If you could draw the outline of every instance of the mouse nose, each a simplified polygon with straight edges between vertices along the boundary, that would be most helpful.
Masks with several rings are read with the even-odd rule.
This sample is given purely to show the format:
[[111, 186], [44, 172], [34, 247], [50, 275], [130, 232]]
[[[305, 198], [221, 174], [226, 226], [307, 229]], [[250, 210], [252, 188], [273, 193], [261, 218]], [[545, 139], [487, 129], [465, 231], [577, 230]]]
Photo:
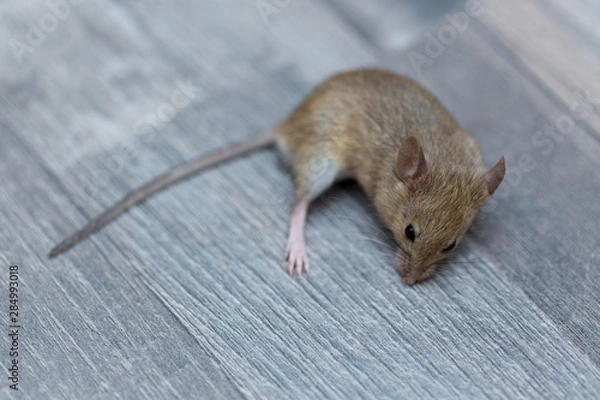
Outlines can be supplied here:
[[413, 274], [413, 269], [409, 266], [401, 270], [400, 274], [403, 280], [406, 285], [411, 286], [418, 282], [417, 281], [417, 280], [414, 273]]
[[403, 276], [403, 279], [404, 283], [408, 285], [408, 286], [412, 286], [416, 283], [416, 279], [410, 274], [406, 274], [408, 275]]

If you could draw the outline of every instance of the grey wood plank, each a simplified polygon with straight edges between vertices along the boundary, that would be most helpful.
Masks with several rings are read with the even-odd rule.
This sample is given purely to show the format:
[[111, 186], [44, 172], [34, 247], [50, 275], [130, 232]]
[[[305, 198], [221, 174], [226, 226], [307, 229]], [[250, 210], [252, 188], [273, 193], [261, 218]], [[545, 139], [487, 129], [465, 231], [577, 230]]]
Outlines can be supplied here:
[[405, 2], [400, 5], [395, 0], [381, 0], [374, 2], [369, 2], [353, 0], [329, 0], [328, 2], [347, 23], [368, 43], [386, 52], [403, 51], [417, 40], [422, 35], [424, 27], [434, 24], [446, 13], [464, 5], [464, 1], [456, 0], [424, 0], [417, 2]]
[[[586, 123], [590, 125], [585, 131], [600, 141], [598, 130], [600, 124], [600, 86], [596, 78], [600, 72], [600, 58], [598, 50], [597, 32], [587, 27], [582, 20], [585, 16], [573, 21], [569, 18], [569, 14], [582, 15], [597, 15], [598, 4], [590, 1], [586, 6], [576, 3], [569, 13], [560, 11], [565, 7], [558, 2], [549, 2], [530, 1], [511, 7], [519, 11], [507, 12], [509, 8], [491, 4], [483, 19], [484, 23], [514, 51], [515, 55], [528, 71], [556, 96], [560, 98], [567, 110], [567, 115], [573, 119], [575, 123]], [[558, 25], [560, 29], [560, 35], [553, 35]], [[504, 23], [510, 17], [512, 24]]]
[[[526, 212], [525, 200], [513, 193], [479, 224], [451, 267], [434, 280], [411, 290], [400, 284], [387, 239], [365, 198], [355, 186], [334, 189], [311, 209], [307, 235], [314, 267], [311, 277], [297, 281], [286, 276], [281, 260], [293, 190], [290, 180], [272, 153], [262, 152], [192, 179], [143, 204], [59, 260], [49, 262], [43, 257], [53, 243], [136, 185], [184, 159], [269, 126], [283, 116], [316, 82], [334, 71], [360, 65], [389, 62], [334, 8], [315, 2], [292, 2], [265, 24], [251, 2], [179, 2], [144, 4], [128, 2], [81, 5], [19, 68], [11, 63], [2, 90], [5, 134], [0, 137], [1, 210], [4, 218], [2, 263], [16, 262], [22, 265], [28, 335], [24, 355], [23, 397], [97, 398], [246, 397], [274, 398], [435, 397], [592, 397], [600, 387], [600, 373], [543, 313], [515, 284], [504, 255], [489, 250], [499, 236], [502, 250], [517, 247], [517, 260], [523, 260], [525, 250], [509, 240], [511, 229], [502, 212]], [[494, 90], [509, 80], [517, 85], [533, 85], [498, 56], [491, 61], [494, 47], [474, 34], [472, 50], [457, 45], [447, 64], [469, 63], [479, 66], [462, 73], [440, 67], [424, 77], [463, 120], [480, 110], [469, 99], [452, 101], [459, 90]], [[529, 115], [538, 101], [547, 107], [557, 107], [538, 90], [534, 96], [524, 89], [508, 99], [495, 95], [501, 116], [516, 113], [518, 118], [498, 127], [533, 126]], [[171, 118], [156, 125], [139, 121], [169, 101], [180, 81], [189, 80], [203, 90]], [[515, 137], [493, 136], [489, 120], [479, 136], [488, 155]], [[9, 4], [21, 14], [38, 15], [45, 9], [40, 1], [28, 7]], [[15, 17], [8, 33], [22, 32], [25, 21]], [[552, 198], [538, 213], [551, 217]], [[584, 158], [578, 166], [587, 174], [591, 165]], [[560, 157], [577, 152], [571, 144]], [[515, 158], [521, 148], [515, 147], [508, 155]], [[564, 193], [555, 202], [567, 202]], [[518, 205], [508, 210], [509, 199]]]
[[592, 2], [588, 1], [576, 0], [567, 4], [565, 3], [554, 1], [548, 3], [548, 7], [544, 10], [549, 14], [554, 14], [554, 16], [562, 19], [571, 25], [571, 29], [575, 31], [580, 35], [581, 39], [590, 44], [594, 42], [599, 44], [600, 40], [600, 31], [597, 22], [597, 16], [600, 12], [600, 4], [595, 1]]
[[[31, 155], [8, 126], [4, 125], [0, 149], [3, 161], [2, 180], [10, 184], [3, 185], [2, 196], [3, 227], [1, 240], [3, 244], [2, 265], [15, 263], [20, 266], [21, 306], [24, 333], [21, 337], [22, 363], [20, 398], [50, 397], [55, 398], [104, 398], [118, 395], [125, 398], [135, 398], [145, 391], [145, 397], [169, 398], [203, 393], [208, 397], [241, 397], [240, 391], [228, 383], [229, 379], [221, 370], [216, 360], [188, 336], [176, 334], [179, 323], [170, 313], [164, 312], [160, 302], [151, 292], [140, 290], [135, 277], [122, 278], [118, 269], [110, 270], [94, 267], [94, 262], [85, 262], [74, 268], [72, 263], [52, 265], [44, 261], [39, 239], [48, 234], [47, 214], [60, 213], [60, 205], [54, 202], [52, 178]], [[7, 386], [2, 385], [2, 396], [15, 395]], [[103, 264], [105, 258], [96, 254], [89, 259]], [[7, 287], [7, 274], [2, 274], [2, 287]]]

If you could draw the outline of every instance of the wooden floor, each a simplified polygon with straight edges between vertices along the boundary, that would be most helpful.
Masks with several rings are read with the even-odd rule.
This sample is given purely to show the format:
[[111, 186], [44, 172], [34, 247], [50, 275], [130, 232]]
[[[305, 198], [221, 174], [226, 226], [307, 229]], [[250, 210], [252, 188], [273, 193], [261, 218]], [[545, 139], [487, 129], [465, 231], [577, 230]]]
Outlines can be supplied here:
[[[595, 398], [600, 390], [600, 99], [600, 2], [578, 0], [481, 1], [479, 9], [462, 1], [254, 0], [87, 1], [52, 9], [45, 0], [5, 0], [0, 7], [2, 78], [0, 82], [0, 246], [2, 319], [8, 333], [8, 265], [19, 265], [21, 324], [19, 393], [9, 389], [7, 378], [0, 386], [0, 398], [123, 399], [199, 398]], [[307, 230], [312, 272], [308, 278], [294, 279], [285, 274], [283, 252], [294, 187], [274, 153], [266, 150], [187, 180], [147, 201], [63, 256], [48, 261], [48, 249], [133, 188], [182, 161], [274, 126], [318, 82], [337, 71], [366, 66], [385, 68], [416, 78], [432, 90], [479, 142], [489, 165], [505, 154], [508, 168], [505, 183], [479, 215], [457, 254], [435, 279], [414, 287], [405, 287], [396, 271], [391, 241], [364, 194], [353, 183], [335, 187], [310, 208]], [[9, 339], [3, 334], [0, 362], [8, 369]]]

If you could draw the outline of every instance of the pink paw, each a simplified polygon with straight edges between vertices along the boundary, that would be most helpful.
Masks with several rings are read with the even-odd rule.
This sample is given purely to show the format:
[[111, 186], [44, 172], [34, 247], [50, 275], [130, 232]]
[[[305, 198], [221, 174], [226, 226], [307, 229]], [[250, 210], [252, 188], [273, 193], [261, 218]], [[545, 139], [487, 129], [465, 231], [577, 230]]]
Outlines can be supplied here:
[[286, 261], [287, 259], [288, 265], [287, 272], [291, 275], [295, 274], [300, 276], [302, 272], [309, 273], [309, 265], [307, 253], [306, 248], [304, 241], [300, 240], [290, 240], [287, 246], [285, 256]]

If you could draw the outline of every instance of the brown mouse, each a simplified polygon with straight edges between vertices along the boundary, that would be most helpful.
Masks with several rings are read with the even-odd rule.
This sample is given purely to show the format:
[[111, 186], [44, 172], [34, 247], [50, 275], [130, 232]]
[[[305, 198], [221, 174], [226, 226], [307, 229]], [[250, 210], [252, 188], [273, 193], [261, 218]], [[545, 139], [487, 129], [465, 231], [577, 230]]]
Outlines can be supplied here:
[[385, 71], [366, 69], [337, 74], [318, 85], [294, 111], [273, 132], [263, 133], [214, 153], [198, 157], [169, 171], [132, 192], [85, 227], [55, 247], [49, 254], [50, 259], [67, 250], [133, 205], [165, 187], [199, 171], [265, 146], [275, 144], [290, 163], [296, 185], [296, 204], [292, 211], [289, 237], [285, 253], [289, 274], [308, 272], [309, 266], [304, 236], [304, 227], [309, 203], [338, 180], [350, 178], [358, 182], [373, 202], [381, 218], [391, 230], [400, 248], [398, 268], [405, 282], [410, 285], [428, 278], [435, 273], [437, 262], [448, 257], [460, 242], [477, 212], [499, 186], [505, 174], [505, 162], [503, 156], [491, 170], [485, 171], [480, 151], [473, 138], [461, 128], [430, 91], [410, 79]]

